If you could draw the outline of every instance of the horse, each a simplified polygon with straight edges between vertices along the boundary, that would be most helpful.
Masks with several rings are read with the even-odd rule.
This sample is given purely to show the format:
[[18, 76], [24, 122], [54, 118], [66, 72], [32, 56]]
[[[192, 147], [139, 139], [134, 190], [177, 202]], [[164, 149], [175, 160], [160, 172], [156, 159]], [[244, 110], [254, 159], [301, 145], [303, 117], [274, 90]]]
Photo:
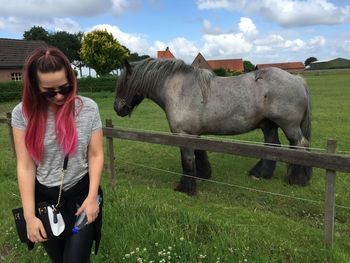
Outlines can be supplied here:
[[[116, 82], [116, 95], [113, 108], [119, 117], [130, 116], [134, 108], [147, 98], [159, 105], [165, 112], [172, 133], [192, 135], [235, 135], [249, 132], [255, 129], [261, 129], [264, 136], [264, 143], [280, 147], [278, 128], [282, 129], [289, 142], [290, 147], [303, 147], [308, 150], [311, 132], [311, 109], [309, 91], [307, 84], [301, 77], [291, 74], [281, 69], [272, 67], [258, 70], [231, 77], [218, 77], [210, 70], [193, 67], [178, 59], [170, 60], [150, 58], [141, 61], [130, 63], [126, 61]], [[182, 167], [182, 176], [175, 190], [192, 195], [196, 193], [196, 178], [207, 179], [211, 177], [211, 168], [206, 151], [180, 147]], [[286, 178], [290, 185], [299, 185], [304, 186], [310, 183], [312, 167], [293, 164], [288, 164]], [[268, 179], [272, 177], [276, 166], [276, 161], [261, 159], [249, 170], [249, 175], [258, 179], [263, 178]]]

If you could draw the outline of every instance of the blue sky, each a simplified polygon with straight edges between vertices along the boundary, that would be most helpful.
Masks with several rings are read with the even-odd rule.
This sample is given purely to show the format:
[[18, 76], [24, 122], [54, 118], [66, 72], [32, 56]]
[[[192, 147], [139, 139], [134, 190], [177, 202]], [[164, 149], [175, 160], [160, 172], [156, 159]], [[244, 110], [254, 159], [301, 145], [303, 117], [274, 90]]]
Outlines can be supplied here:
[[311, 56], [315, 56], [319, 60], [326, 60], [341, 57], [350, 59], [350, 0], [344, 0], [230, 0], [95, 0], [21, 0], [11, 1], [0, 0], [0, 37], [21, 39], [24, 31], [35, 25], [40, 26], [51, 32], [62, 30], [73, 32], [83, 31], [88, 32], [94, 29], [106, 29], [113, 34], [120, 43], [128, 47], [131, 51], [149, 55], [155, 58], [157, 50], [163, 50], [168, 46], [176, 57], [191, 63], [199, 51], [207, 59], [240, 58], [250, 60], [253, 64], [264, 63], [302, 61]]

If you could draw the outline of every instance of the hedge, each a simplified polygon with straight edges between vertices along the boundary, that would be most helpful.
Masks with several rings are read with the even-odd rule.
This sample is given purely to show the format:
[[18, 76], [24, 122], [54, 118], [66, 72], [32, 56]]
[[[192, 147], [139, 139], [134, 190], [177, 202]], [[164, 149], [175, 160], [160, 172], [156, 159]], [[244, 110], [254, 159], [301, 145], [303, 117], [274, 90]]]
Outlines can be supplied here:
[[[115, 88], [117, 77], [108, 76], [110, 77], [106, 77], [94, 78], [90, 77], [78, 79], [78, 92], [94, 92], [109, 91], [111, 92], [115, 90]], [[12, 81], [8, 82], [0, 83], [0, 102], [5, 102], [15, 100], [20, 100], [22, 93], [22, 81]]]

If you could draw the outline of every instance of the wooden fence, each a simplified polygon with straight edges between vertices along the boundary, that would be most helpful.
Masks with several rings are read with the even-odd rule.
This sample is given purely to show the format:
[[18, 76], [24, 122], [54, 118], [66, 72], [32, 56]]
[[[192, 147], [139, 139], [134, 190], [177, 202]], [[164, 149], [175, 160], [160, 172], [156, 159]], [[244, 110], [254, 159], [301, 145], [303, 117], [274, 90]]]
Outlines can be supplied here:
[[[169, 134], [153, 132], [148, 132], [119, 128], [113, 128], [112, 120], [106, 120], [105, 127], [102, 129], [107, 141], [107, 159], [108, 163], [109, 179], [112, 184], [115, 182], [115, 162], [113, 142], [114, 138], [158, 144], [204, 150], [208, 151], [256, 158], [260, 159], [262, 158], [270, 160], [278, 161], [321, 168], [326, 170], [325, 203], [324, 232], [324, 240], [326, 247], [331, 247], [333, 243], [334, 222], [335, 214], [335, 187], [336, 171], [350, 173], [350, 156], [346, 155], [336, 154], [336, 141], [332, 139], [327, 140], [327, 146], [326, 153], [320, 153], [298, 149], [294, 149], [244, 143], [215, 140], [202, 138], [195, 136], [189, 136]], [[10, 126], [10, 116], [8, 113], [7, 118], [0, 118], [0, 123], [5, 123], [9, 125], [9, 134], [13, 152], [15, 155], [12, 130]]]

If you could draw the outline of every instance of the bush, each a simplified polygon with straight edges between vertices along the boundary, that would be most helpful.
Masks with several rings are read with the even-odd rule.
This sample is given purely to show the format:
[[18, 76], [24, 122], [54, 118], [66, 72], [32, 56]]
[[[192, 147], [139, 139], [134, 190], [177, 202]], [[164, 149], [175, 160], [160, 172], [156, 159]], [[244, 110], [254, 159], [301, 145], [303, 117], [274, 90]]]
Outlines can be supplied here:
[[219, 76], [227, 77], [232, 76], [236, 76], [242, 74], [242, 72], [236, 71], [232, 71], [226, 70], [223, 68], [218, 68], [213, 70], [216, 75]]
[[117, 77], [113, 76], [108, 76], [104, 77], [96, 78], [89, 77], [78, 79], [78, 92], [97, 92], [108, 91], [112, 92], [116, 90], [115, 89]]
[[14, 100], [18, 100], [21, 98], [22, 92], [22, 82], [20, 81], [12, 81], [8, 82], [0, 83], [0, 102], [5, 102]]
[[[115, 88], [117, 77], [113, 76], [107, 76], [109, 77], [91, 78], [93, 77], [82, 78], [77, 80], [78, 86], [78, 93], [81, 92], [111, 92], [115, 91]], [[16, 100], [21, 100], [22, 92], [22, 81], [12, 81], [0, 83], [0, 102], [4, 102]]]

